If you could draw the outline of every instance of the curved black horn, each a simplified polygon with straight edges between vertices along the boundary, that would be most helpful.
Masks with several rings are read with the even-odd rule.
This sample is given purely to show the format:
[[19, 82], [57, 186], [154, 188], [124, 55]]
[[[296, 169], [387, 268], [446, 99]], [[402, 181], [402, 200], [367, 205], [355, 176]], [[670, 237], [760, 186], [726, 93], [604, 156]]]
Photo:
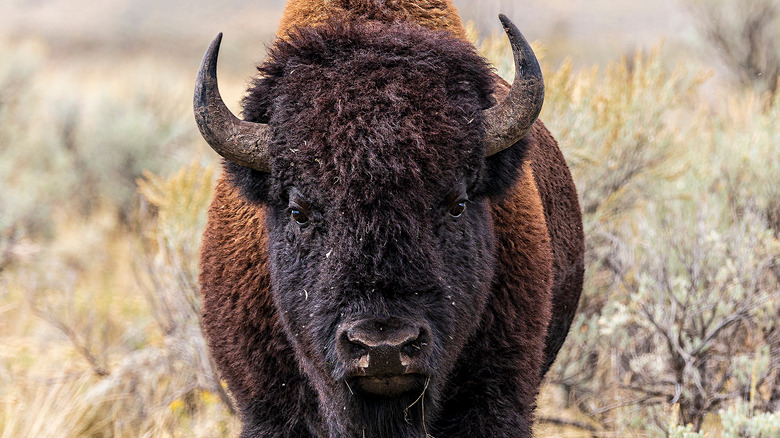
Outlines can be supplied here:
[[203, 137], [216, 152], [223, 157], [233, 162], [265, 173], [270, 171], [268, 151], [268, 144], [270, 137], [270, 129], [268, 125], [243, 121], [237, 118], [225, 105], [220, 95], [217, 82], [217, 59], [222, 36], [220, 32], [212, 41], [204, 56], [198, 72], [194, 93], [194, 111], [196, 122]]
[[540, 66], [532, 49], [515, 25], [504, 15], [500, 13], [499, 17], [508, 36], [513, 51], [515, 66], [515, 76], [511, 89], [505, 99], [500, 103], [491, 108], [485, 110], [485, 140], [486, 146], [485, 155], [490, 156], [511, 146], [525, 135], [530, 129], [540, 113], [544, 99], [544, 85]]

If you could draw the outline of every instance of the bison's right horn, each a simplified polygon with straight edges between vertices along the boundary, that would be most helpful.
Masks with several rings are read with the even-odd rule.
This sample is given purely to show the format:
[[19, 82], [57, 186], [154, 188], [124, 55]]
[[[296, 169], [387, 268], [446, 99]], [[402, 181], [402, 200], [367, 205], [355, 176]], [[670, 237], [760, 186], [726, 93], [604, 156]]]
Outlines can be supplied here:
[[263, 172], [270, 172], [268, 149], [270, 134], [270, 129], [268, 125], [243, 121], [237, 118], [225, 105], [220, 95], [217, 82], [217, 59], [222, 36], [220, 32], [211, 43], [204, 56], [197, 77], [194, 94], [194, 111], [197, 124], [203, 137], [218, 154], [230, 161]]
[[515, 25], [502, 13], [499, 17], [508, 36], [512, 47], [515, 65], [515, 77], [510, 91], [502, 102], [491, 108], [485, 110], [485, 155], [490, 156], [511, 146], [523, 137], [531, 128], [540, 113], [544, 99], [544, 85], [540, 67], [536, 58], [530, 46]]

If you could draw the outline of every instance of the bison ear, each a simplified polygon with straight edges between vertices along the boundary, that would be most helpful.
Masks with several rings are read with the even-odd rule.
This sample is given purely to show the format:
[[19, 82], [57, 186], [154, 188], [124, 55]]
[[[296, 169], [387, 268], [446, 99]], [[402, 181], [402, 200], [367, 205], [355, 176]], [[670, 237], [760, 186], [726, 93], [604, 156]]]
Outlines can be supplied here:
[[479, 196], [491, 198], [500, 198], [510, 190], [521, 175], [523, 163], [527, 157], [530, 146], [529, 134], [518, 141], [513, 145], [485, 159], [485, 163], [484, 176], [479, 187]]
[[266, 172], [262, 172], [246, 167], [240, 165], [224, 159], [224, 171], [231, 184], [240, 189], [241, 192], [248, 202], [255, 204], [262, 203], [267, 203], [269, 200], [271, 184], [270, 174]]

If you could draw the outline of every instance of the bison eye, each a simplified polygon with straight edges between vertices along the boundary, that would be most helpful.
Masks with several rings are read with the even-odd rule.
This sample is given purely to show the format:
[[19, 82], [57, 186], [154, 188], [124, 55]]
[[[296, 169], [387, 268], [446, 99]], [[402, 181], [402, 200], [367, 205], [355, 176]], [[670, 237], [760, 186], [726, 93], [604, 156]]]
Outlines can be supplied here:
[[468, 201], [464, 200], [460, 200], [457, 204], [454, 205], [450, 208], [449, 213], [452, 217], [457, 218], [461, 216], [466, 210], [467, 204]]
[[307, 225], [309, 221], [309, 218], [302, 210], [292, 208], [290, 212], [291, 218], [297, 223], [302, 226]]

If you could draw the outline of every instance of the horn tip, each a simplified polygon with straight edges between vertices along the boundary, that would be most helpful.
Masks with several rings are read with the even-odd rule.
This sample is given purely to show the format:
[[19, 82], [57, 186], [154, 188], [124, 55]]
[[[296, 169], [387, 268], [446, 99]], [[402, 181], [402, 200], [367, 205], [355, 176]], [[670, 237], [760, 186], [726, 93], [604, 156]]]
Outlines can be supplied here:
[[211, 48], [219, 47], [221, 45], [221, 41], [223, 36], [223, 32], [218, 32], [212, 40], [210, 47]]
[[509, 33], [513, 31], [515, 32], [519, 32], [519, 31], [515, 25], [507, 16], [503, 14], [499, 14], [499, 20], [500, 20], [503, 27], [506, 32]]

